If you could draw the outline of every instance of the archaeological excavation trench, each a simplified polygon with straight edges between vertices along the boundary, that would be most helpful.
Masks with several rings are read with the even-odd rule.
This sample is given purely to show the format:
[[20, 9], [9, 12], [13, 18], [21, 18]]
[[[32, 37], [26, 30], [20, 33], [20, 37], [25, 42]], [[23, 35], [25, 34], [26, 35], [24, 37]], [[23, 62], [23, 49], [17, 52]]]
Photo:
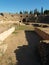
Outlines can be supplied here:
[[[42, 36], [39, 35], [39, 31], [38, 30], [36, 30], [37, 28], [35, 30], [24, 30], [24, 31], [23, 30], [18, 31], [17, 35], [16, 33], [11, 34], [16, 29], [13, 27], [9, 29], [2, 33], [3, 34], [3, 33], [7, 33], [7, 34], [5, 34], [5, 37], [3, 37], [4, 35], [2, 35], [3, 39], [2, 38], [0, 38], [2, 42], [4, 39], [5, 38], [6, 40], [5, 40], [5, 44], [7, 44], [8, 43], [8, 49], [7, 49], [8, 56], [10, 55], [15, 58], [13, 58], [14, 59], [16, 58], [15, 62], [16, 61], [16, 65], [40, 65], [45, 63], [42, 62], [46, 60], [41, 59], [41, 56], [44, 56], [44, 54], [42, 51], [45, 48], [45, 46], [40, 46], [41, 43], [43, 45], [42, 43], [43, 43], [42, 41], [43, 39], [41, 38], [43, 35], [41, 34]], [[5, 45], [1, 47], [0, 48], [7, 48], [7, 45]], [[48, 45], [46, 45], [46, 49]], [[39, 55], [43, 53], [43, 55]], [[8, 31], [9, 33], [7, 33]], [[15, 54], [13, 55], [13, 54]], [[10, 32], [9, 31], [10, 31]], [[10, 34], [11, 34], [11, 35]], [[10, 35], [10, 36], [9, 35]], [[45, 35], [44, 35], [45, 36]], [[47, 36], [47, 35], [46, 35]], [[0, 37], [1, 37], [1, 36]], [[8, 36], [9, 36], [9, 37]], [[7, 37], [8, 37], [8, 38]], [[43, 37], [44, 38], [44, 37]], [[7, 38], [7, 39], [6, 38]], [[41, 41], [41, 42], [40, 42]], [[3, 44], [3, 43], [2, 43]], [[1, 45], [1, 44], [0, 44]], [[40, 52], [41, 51], [41, 52]], [[12, 52], [12, 53], [11, 52]], [[6, 55], [5, 56], [6, 56]], [[46, 61], [47, 62], [47, 61]], [[7, 65], [7, 64], [6, 64]]]

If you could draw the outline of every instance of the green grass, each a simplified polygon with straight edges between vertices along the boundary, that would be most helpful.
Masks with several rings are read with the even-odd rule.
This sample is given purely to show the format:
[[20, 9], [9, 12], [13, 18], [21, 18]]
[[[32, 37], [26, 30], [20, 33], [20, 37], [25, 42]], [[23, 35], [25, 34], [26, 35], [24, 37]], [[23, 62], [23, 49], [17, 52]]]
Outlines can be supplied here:
[[23, 25], [25, 26], [19, 25], [21, 26], [15, 26], [16, 30], [33, 30], [35, 28], [33, 26], [29, 26]]
[[17, 34], [18, 32], [16, 31], [21, 30], [34, 30], [34, 27], [33, 26], [25, 25], [15, 25], [15, 31], [12, 33]]
[[19, 32], [14, 31], [13, 34], [17, 34]]

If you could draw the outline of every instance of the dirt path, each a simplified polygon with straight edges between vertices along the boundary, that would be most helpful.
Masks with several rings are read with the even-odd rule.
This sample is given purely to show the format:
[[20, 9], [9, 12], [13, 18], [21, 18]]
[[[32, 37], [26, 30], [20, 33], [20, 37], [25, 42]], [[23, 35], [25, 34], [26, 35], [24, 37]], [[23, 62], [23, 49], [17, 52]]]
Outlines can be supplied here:
[[14, 33], [5, 40], [5, 41], [3, 42], [8, 44], [8, 48], [5, 54], [2, 58], [2, 63], [1, 61], [2, 65], [13, 65], [11, 64], [16, 65], [40, 65], [40, 57], [37, 50], [38, 50], [38, 46], [40, 39], [40, 37], [33, 31], [26, 31], [20, 30], [22, 31], [17, 31], [17, 33]]
[[[10, 61], [9, 60], [9, 58], [12, 58], [12, 62], [16, 63], [17, 62], [14, 51], [19, 48], [17, 47], [19, 46], [28, 45], [27, 40], [26, 40], [24, 31], [17, 31], [17, 32], [10, 35], [4, 42], [5, 43], [9, 44], [8, 45], [8, 48], [2, 59], [3, 63], [2, 61], [2, 65], [4, 65], [4, 62], [5, 64], [6, 65], [9, 63], [7, 62], [6, 64], [6, 61]], [[4, 60], [4, 58], [5, 58], [5, 59]]]

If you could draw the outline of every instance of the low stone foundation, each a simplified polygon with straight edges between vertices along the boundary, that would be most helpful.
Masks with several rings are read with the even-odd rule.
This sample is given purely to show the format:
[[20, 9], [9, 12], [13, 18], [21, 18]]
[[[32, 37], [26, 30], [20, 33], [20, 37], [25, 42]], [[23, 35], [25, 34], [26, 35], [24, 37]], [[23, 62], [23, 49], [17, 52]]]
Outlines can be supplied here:
[[0, 34], [0, 40], [3, 41], [12, 33], [15, 31], [15, 27], [13, 27], [9, 29]]
[[37, 27], [39, 28], [35, 28], [35, 32], [44, 39], [47, 40], [49, 40], [49, 28], [43, 28]]
[[39, 52], [41, 57], [42, 65], [49, 65], [49, 40], [42, 40], [39, 45]]
[[0, 34], [0, 56], [2, 56], [5, 52], [7, 50], [8, 44], [5, 44], [4, 41], [7, 37], [15, 31], [15, 27], [13, 27], [9, 29], [8, 30], [3, 32], [3, 33]]
[[36, 29], [35, 27], [35, 32], [45, 40], [41, 40], [39, 46], [39, 51], [42, 63], [42, 65], [49, 65], [49, 28], [43, 28], [37, 27]]

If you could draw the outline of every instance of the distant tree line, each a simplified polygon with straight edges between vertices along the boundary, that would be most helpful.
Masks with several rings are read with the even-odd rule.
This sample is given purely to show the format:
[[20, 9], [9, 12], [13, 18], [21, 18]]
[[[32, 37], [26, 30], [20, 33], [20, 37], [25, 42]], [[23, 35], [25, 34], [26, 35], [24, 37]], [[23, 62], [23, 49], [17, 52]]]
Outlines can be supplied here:
[[19, 14], [33, 14], [33, 13], [32, 9], [30, 12], [26, 11], [21, 12], [23, 11], [20, 11]]
[[[49, 10], [44, 10], [43, 12], [43, 7], [41, 7], [41, 11], [39, 11], [36, 7], [33, 12], [33, 10], [27, 11], [21, 11], [18, 13], [17, 11], [16, 14], [32, 14], [43, 15], [49, 15]], [[0, 13], [1, 16], [4, 16], [4, 13]], [[11, 14], [10, 12], [9, 14]]]
[[29, 12], [27, 11], [20, 11], [19, 14], [35, 14], [40, 15], [41, 14], [45, 15], [49, 15], [49, 10], [44, 10], [43, 12], [43, 7], [41, 7], [41, 11], [38, 11], [37, 7], [36, 9], [33, 10], [35, 11], [31, 10]]
[[43, 9], [44, 8], [41, 8], [41, 12], [39, 12], [37, 8], [36, 9], [35, 8], [33, 12], [31, 9], [28, 13], [28, 11], [22, 11], [24, 12], [20, 11], [19, 14], [39, 14], [37, 15], [42, 14], [44, 14]]

